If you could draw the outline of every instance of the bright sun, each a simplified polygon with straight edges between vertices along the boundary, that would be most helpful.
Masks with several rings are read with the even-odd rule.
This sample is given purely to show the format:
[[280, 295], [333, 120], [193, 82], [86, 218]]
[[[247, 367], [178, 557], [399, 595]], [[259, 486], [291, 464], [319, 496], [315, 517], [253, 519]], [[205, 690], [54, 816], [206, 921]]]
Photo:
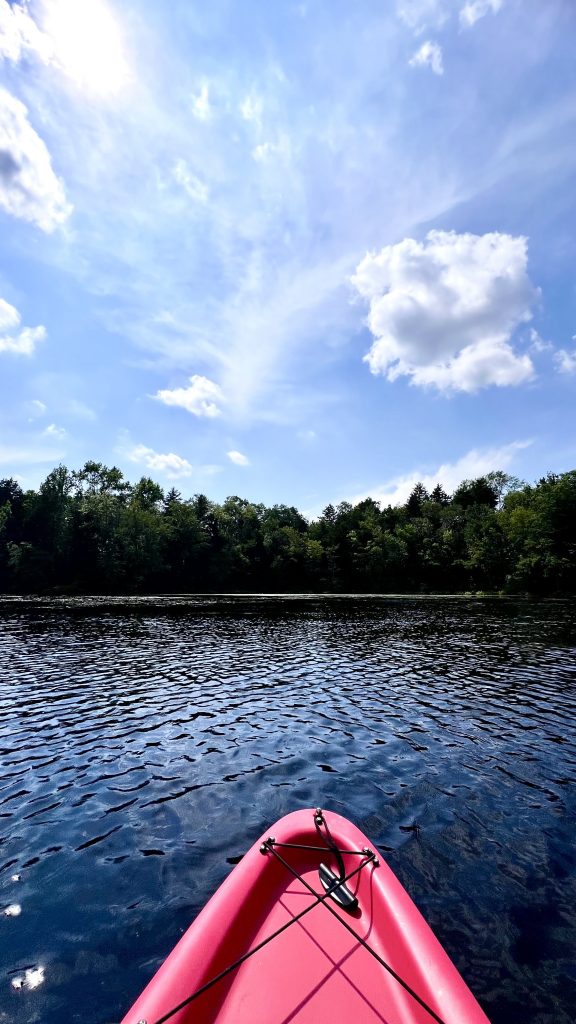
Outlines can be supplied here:
[[122, 41], [118, 27], [110, 10], [103, 0], [44, 0], [43, 28], [52, 43], [54, 60], [79, 86], [103, 95], [109, 95], [118, 91], [129, 79], [129, 68], [123, 52]]

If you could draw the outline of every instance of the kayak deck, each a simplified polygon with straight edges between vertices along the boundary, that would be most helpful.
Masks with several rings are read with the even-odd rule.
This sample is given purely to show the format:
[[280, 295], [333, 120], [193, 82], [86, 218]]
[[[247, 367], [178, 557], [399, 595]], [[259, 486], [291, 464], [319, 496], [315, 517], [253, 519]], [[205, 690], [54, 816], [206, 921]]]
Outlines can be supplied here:
[[[205, 907], [126, 1016], [122, 1024], [154, 1023], [261, 943], [261, 947], [203, 993], [166, 1019], [177, 1024], [321, 1024], [347, 1024], [351, 1021], [385, 1024], [429, 1024], [434, 1020], [450, 1024], [487, 1024], [487, 1019], [451, 961], [390, 869], [370, 850], [367, 838], [346, 819], [327, 813], [319, 826], [314, 810], [295, 812], [282, 819], [249, 851]], [[358, 900], [357, 908], [345, 910], [325, 893], [318, 875], [321, 862], [338, 874], [340, 867], [350, 876], [347, 886]], [[334, 846], [343, 851], [338, 859]]]

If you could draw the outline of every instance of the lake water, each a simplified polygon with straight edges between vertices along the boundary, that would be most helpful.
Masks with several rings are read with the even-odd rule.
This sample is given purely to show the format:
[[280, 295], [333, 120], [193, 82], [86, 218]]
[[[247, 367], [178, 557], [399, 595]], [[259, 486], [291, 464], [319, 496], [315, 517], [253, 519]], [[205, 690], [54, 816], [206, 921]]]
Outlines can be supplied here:
[[493, 1023], [572, 1024], [576, 1017], [576, 742], [574, 712], [576, 681], [574, 604], [452, 600], [211, 598], [170, 603], [143, 599], [127, 607], [108, 601], [27, 603], [6, 601], [0, 608], [0, 908], [14, 911], [0, 916], [0, 1023], [99, 1024], [118, 1021], [195, 915], [248, 846], [278, 817], [298, 807], [320, 805], [353, 819], [382, 851], [463, 974]]

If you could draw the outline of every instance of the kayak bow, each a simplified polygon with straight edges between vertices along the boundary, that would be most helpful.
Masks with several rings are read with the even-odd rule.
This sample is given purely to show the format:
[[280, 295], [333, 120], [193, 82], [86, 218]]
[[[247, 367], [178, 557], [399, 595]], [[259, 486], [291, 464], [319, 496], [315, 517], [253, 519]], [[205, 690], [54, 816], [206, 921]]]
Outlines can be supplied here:
[[125, 1017], [121, 1024], [256, 1024], [351, 1024], [431, 1024], [489, 1024], [488, 1019], [408, 894], [359, 829], [340, 815], [305, 809], [287, 815], [253, 845], [203, 909]]

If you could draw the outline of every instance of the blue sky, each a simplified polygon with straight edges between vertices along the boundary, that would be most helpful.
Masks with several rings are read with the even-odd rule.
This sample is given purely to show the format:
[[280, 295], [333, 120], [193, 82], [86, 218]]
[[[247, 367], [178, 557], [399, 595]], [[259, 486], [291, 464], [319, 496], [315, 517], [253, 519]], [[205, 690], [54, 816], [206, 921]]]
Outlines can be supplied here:
[[155, 2], [151, 0], [0, 0], [0, 473], [35, 487], [58, 461], [77, 469], [89, 458], [120, 466], [131, 481], [147, 474], [186, 496], [201, 491], [218, 500], [235, 493], [256, 501], [291, 503], [313, 515], [329, 502], [372, 495], [385, 501], [403, 500], [417, 478], [452, 488], [462, 479], [499, 467], [527, 479], [576, 467], [574, 404], [576, 373], [575, 187], [576, 153], [576, 8], [571, 0], [279, 0], [228, 0]]

